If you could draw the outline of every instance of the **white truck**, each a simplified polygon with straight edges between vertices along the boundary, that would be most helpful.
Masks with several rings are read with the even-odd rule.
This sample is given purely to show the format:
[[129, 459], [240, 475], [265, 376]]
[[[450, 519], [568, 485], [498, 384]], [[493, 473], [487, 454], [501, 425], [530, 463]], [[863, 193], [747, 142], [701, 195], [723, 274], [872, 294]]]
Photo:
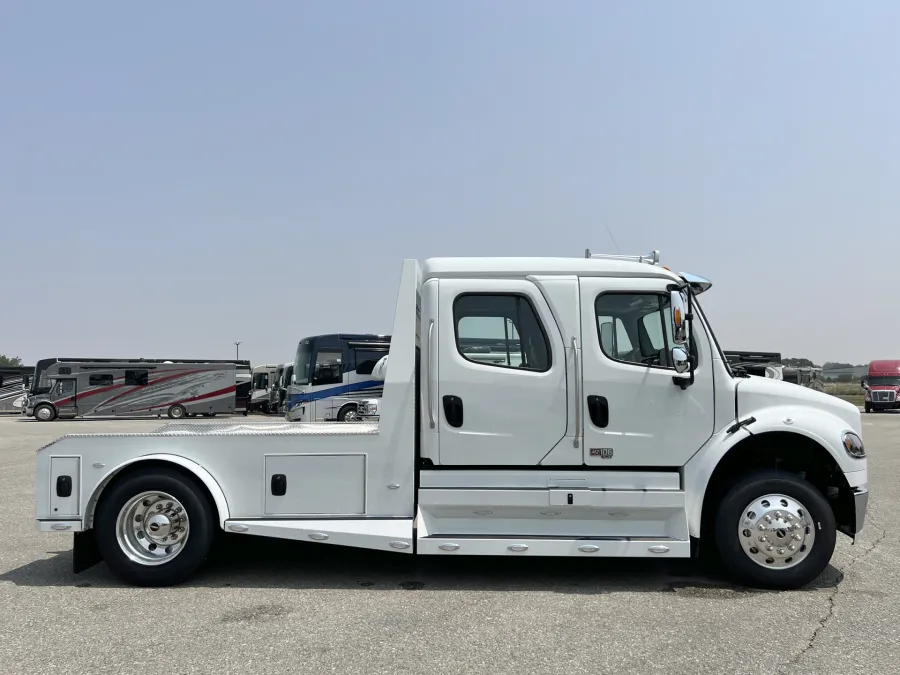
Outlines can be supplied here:
[[[649, 257], [593, 256], [582, 258], [442, 258], [403, 262], [378, 423], [171, 423], [152, 433], [68, 435], [37, 451], [36, 518], [40, 532], [74, 532], [74, 572], [103, 559], [120, 579], [136, 585], [173, 585], [191, 576], [206, 559], [215, 531], [384, 550], [398, 554], [603, 557], [686, 558], [710, 549], [740, 584], [773, 588], [797, 588], [819, 576], [832, 556], [838, 531], [854, 539], [863, 527], [867, 505], [867, 463], [858, 408], [834, 397], [767, 378], [733, 376], [696, 297], [711, 286], [706, 279], [661, 268], [656, 250]], [[473, 358], [459, 345], [468, 340], [505, 355], [501, 363]], [[750, 296], [745, 315], [766, 306]]]

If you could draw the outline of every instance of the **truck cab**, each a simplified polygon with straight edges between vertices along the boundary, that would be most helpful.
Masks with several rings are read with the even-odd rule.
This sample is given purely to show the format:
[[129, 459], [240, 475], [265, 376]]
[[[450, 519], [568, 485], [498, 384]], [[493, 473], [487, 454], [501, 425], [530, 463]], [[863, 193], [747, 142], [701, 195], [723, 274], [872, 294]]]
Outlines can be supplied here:
[[864, 408], [866, 413], [877, 412], [896, 409], [900, 408], [900, 360], [874, 360], [869, 363], [867, 374], [863, 382], [865, 392]]
[[216, 528], [243, 535], [276, 537], [418, 555], [688, 558], [706, 551], [720, 559], [733, 579], [750, 586], [782, 589], [802, 587], [822, 572], [832, 557], [838, 532], [853, 538], [863, 527], [868, 499], [867, 466], [859, 409], [831, 395], [779, 381], [732, 372], [698, 300], [712, 282], [660, 266], [658, 253], [629, 257], [586, 254], [584, 258], [436, 258], [403, 262], [377, 423], [171, 424], [147, 435], [70, 435], [37, 452], [36, 509], [40, 531], [74, 531], [76, 569], [101, 558], [120, 579], [139, 585], [171, 585], [187, 579], [205, 561]]

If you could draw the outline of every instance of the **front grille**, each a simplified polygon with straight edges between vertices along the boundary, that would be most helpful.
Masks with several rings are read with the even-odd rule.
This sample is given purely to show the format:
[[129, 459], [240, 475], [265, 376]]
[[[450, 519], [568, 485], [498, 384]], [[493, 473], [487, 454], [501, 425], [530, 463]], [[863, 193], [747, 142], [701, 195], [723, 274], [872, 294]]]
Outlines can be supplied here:
[[894, 402], [896, 399], [896, 392], [894, 391], [881, 390], [872, 392], [872, 398], [873, 402]]

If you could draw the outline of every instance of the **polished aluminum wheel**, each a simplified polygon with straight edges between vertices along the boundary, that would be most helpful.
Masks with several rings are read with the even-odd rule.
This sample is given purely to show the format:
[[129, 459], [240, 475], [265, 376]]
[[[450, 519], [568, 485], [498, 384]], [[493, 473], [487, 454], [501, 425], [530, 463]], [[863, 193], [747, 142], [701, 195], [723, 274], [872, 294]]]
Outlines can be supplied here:
[[41, 406], [36, 410], [35, 414], [39, 420], [44, 421], [50, 421], [53, 417], [53, 410], [48, 406]]
[[815, 532], [813, 521], [806, 507], [796, 499], [781, 494], [769, 494], [752, 502], [744, 509], [738, 527], [738, 534], [743, 550], [751, 560], [766, 568], [786, 569], [793, 567], [803, 561], [809, 554], [814, 544]]
[[176, 405], [171, 408], [170, 413], [172, 418], [181, 418], [185, 416], [185, 412], [183, 407]]
[[181, 503], [170, 495], [162, 492], [144, 492], [132, 498], [122, 507], [117, 518], [116, 529], [117, 541], [122, 551], [134, 562], [143, 565], [160, 565], [173, 559], [182, 551], [189, 536], [189, 521], [187, 512]]

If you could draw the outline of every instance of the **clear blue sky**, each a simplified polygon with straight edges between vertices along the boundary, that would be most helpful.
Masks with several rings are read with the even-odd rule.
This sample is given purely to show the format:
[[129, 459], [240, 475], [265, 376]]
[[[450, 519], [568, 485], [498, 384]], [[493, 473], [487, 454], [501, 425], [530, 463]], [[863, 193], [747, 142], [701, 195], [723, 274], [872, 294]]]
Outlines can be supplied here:
[[585, 248], [612, 251], [608, 225], [624, 253], [661, 249], [664, 264], [713, 278], [705, 305], [725, 349], [768, 349], [821, 361], [900, 357], [897, 190], [900, 180], [899, 2], [689, 3], [468, 1], [460, 2], [197, 2], [155, 5], [115, 2], [46, 3], [8, 0], [0, 4], [0, 226], [2, 233], [0, 351], [32, 362], [45, 356], [231, 357], [235, 339], [253, 363], [290, 360], [301, 336], [334, 331], [390, 331], [401, 258], [440, 255], [582, 255]]

